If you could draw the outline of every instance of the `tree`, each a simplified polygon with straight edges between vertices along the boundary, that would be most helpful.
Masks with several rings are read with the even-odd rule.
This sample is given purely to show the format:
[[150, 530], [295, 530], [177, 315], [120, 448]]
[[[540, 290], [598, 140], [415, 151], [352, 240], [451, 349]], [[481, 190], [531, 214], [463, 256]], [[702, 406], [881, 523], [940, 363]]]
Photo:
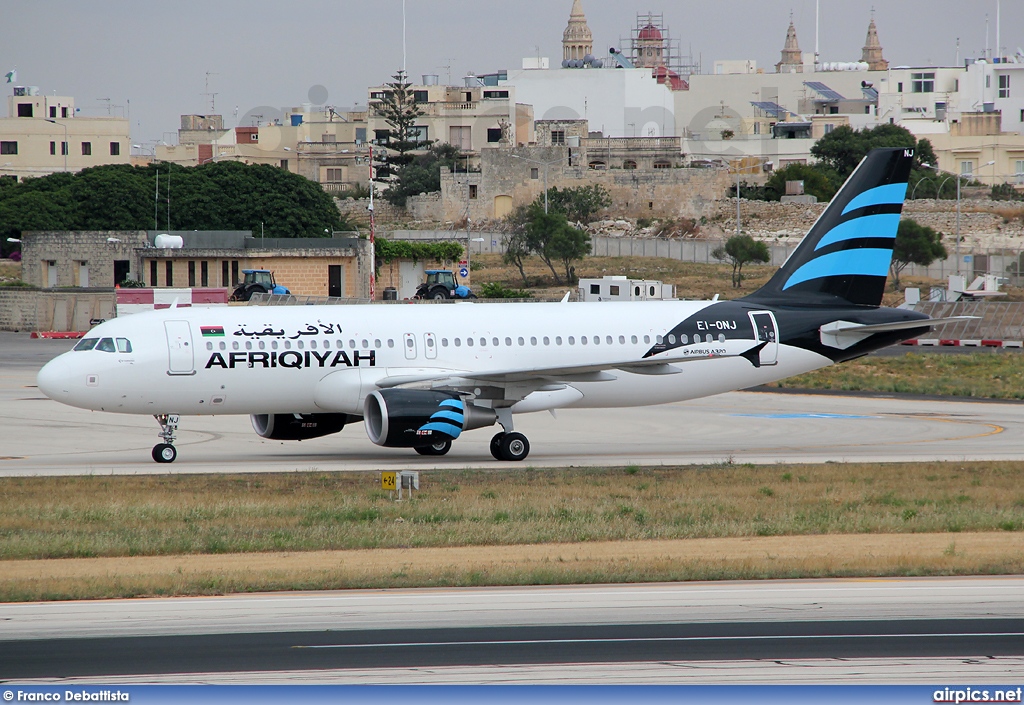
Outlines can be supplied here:
[[511, 229], [502, 237], [505, 250], [502, 256], [502, 261], [517, 268], [523, 281], [523, 286], [527, 288], [530, 286], [525, 270], [525, 261], [533, 252], [535, 248], [535, 243], [527, 226], [530, 220], [530, 206], [521, 205], [506, 217], [506, 222]]
[[823, 163], [833, 168], [843, 182], [871, 149], [888, 147], [893, 148], [910, 148], [915, 150], [915, 168], [922, 168], [923, 164], [935, 165], [935, 155], [931, 144], [926, 140], [919, 140], [905, 128], [892, 124], [882, 124], [870, 129], [856, 131], [848, 126], [840, 126], [818, 140], [811, 148], [811, 154]]
[[[589, 223], [597, 212], [610, 206], [612, 202], [610, 195], [606, 189], [598, 184], [588, 186], [572, 187], [561, 189], [555, 187], [548, 189], [549, 210], [562, 213], [570, 223]], [[534, 201], [542, 207], [545, 201], [543, 193]]]
[[735, 235], [728, 239], [724, 247], [717, 248], [712, 252], [712, 256], [721, 261], [729, 260], [732, 265], [732, 284], [734, 288], [742, 288], [742, 268], [744, 264], [751, 262], [766, 263], [770, 261], [770, 253], [766, 244], [755, 240], [750, 235]]
[[902, 219], [899, 224], [895, 240], [890, 268], [893, 280], [893, 291], [899, 290], [900, 284], [900, 274], [910, 263], [927, 266], [938, 259], [943, 259], [949, 255], [941, 240], [943, 235], [927, 226], [923, 226], [911, 219]]
[[563, 284], [560, 276], [554, 265], [555, 260], [564, 266], [567, 280], [572, 281], [572, 262], [582, 259], [589, 253], [590, 239], [589, 234], [570, 225], [563, 213], [553, 211], [545, 213], [542, 207], [535, 202], [529, 207], [528, 214], [529, 221], [526, 226], [526, 244], [541, 258], [551, 271], [557, 285]]
[[[158, 162], [142, 168], [121, 164], [89, 168], [77, 173], [59, 173], [23, 181], [0, 189], [0, 238], [19, 237], [24, 230], [132, 230], [155, 229], [202, 230], [248, 230], [258, 234], [262, 228], [267, 237], [321, 237], [333, 231], [358, 229], [341, 217], [331, 197], [315, 182], [271, 165], [247, 165], [235, 162], [211, 162], [194, 168]], [[170, 186], [171, 222], [167, 220], [168, 185]], [[159, 175], [158, 206], [154, 215], [154, 196]]]
[[787, 181], [803, 181], [805, 193], [813, 195], [821, 202], [828, 202], [835, 194], [838, 188], [835, 178], [835, 172], [830, 167], [823, 165], [810, 165], [794, 163], [775, 171], [765, 184], [764, 191], [765, 200], [779, 201], [785, 193]]
[[403, 208], [409, 196], [440, 191], [440, 168], [446, 167], [453, 171], [463, 156], [458, 148], [446, 143], [432, 145], [424, 154], [410, 156], [410, 162], [395, 169], [393, 180], [383, 196], [389, 203]]
[[558, 260], [564, 268], [567, 283], [571, 284], [575, 283], [576, 279], [572, 263], [582, 259], [590, 253], [590, 235], [585, 231], [571, 226], [566, 222], [564, 227], [560, 227], [552, 232], [542, 251], [542, 256], [546, 261], [548, 257]]
[[415, 122], [424, 114], [416, 103], [415, 94], [404, 70], [399, 70], [385, 86], [382, 97], [371, 102], [370, 108], [390, 126], [384, 145], [389, 152], [386, 165], [377, 168], [377, 180], [383, 180], [395, 174], [398, 169], [411, 163], [413, 158], [410, 152], [420, 149], [430, 143], [418, 139], [418, 132], [415, 128]]

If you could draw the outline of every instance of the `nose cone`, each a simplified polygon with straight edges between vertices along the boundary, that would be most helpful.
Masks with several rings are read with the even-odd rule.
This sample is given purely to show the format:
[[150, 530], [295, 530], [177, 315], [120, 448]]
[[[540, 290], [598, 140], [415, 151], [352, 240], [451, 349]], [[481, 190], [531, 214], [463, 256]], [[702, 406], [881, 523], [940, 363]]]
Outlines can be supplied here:
[[71, 376], [68, 362], [62, 355], [47, 363], [39, 372], [37, 376], [37, 386], [49, 398], [58, 401], [65, 401], [69, 398], [71, 391]]

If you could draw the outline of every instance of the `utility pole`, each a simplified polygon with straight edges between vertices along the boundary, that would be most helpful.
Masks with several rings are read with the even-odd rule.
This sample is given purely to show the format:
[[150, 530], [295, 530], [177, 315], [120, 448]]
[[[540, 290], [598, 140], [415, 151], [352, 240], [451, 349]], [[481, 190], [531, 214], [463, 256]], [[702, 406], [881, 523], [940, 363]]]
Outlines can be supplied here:
[[374, 203], [374, 175], [375, 169], [373, 159], [372, 141], [369, 144], [369, 186], [370, 192], [368, 209], [369, 211], [369, 224], [370, 260], [369, 283], [369, 296], [371, 303], [374, 299], [375, 293], [375, 226]]

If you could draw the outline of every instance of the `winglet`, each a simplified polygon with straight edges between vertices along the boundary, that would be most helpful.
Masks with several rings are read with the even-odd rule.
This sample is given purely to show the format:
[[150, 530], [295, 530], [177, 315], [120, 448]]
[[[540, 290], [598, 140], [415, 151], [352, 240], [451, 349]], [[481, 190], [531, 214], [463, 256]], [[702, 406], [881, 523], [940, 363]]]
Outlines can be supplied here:
[[755, 368], [759, 368], [761, 364], [759, 355], [761, 351], [768, 343], [768, 341], [764, 341], [740, 354], [741, 356], [749, 361]]
[[571, 290], [570, 290], [566, 292], [566, 293], [562, 298], [560, 302], [561, 303], [567, 303], [571, 294]]

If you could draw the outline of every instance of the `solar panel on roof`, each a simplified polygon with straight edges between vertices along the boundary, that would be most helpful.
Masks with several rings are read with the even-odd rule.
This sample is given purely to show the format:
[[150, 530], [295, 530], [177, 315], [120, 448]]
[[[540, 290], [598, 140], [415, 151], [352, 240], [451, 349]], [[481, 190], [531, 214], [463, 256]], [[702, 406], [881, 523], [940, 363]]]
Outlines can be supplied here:
[[822, 96], [827, 101], [840, 101], [845, 99], [842, 95], [830, 88], [825, 83], [814, 81], [809, 82], [804, 82], [804, 85], [810, 88]]
[[789, 112], [789, 111], [778, 104], [770, 101], [752, 101], [751, 104], [756, 108], [764, 112], [769, 115], [779, 118], [785, 117]]
[[862, 88], [862, 92], [867, 100], [876, 101], [878, 100], [879, 94], [878, 90], [874, 88], [868, 87]]

